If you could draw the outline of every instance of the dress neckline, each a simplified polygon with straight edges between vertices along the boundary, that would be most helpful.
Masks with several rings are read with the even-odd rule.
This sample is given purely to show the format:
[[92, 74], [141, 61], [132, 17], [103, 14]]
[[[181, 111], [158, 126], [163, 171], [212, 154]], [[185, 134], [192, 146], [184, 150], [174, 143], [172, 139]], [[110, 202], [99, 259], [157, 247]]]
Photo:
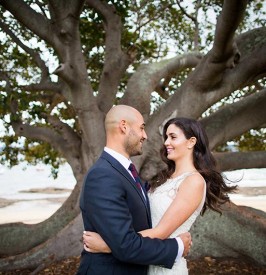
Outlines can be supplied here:
[[200, 173], [196, 170], [193, 171], [185, 172], [177, 176], [172, 178], [171, 176], [168, 180], [174, 180], [182, 177], [183, 176], [197, 173]]

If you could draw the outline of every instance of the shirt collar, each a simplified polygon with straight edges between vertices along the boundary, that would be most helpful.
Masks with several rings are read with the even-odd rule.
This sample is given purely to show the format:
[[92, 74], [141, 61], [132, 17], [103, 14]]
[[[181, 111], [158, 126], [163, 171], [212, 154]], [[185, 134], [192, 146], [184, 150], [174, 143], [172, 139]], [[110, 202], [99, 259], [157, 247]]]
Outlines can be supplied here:
[[107, 147], [104, 147], [104, 151], [108, 153], [113, 157], [127, 170], [128, 170], [129, 166], [132, 162], [132, 161], [121, 154], [115, 151], [114, 150]]

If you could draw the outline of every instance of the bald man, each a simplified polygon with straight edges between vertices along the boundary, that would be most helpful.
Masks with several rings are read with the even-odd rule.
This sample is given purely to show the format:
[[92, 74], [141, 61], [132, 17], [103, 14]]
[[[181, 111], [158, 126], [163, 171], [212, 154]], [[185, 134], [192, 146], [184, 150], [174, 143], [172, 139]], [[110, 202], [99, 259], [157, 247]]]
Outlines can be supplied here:
[[145, 130], [145, 124], [142, 115], [134, 108], [124, 105], [117, 105], [108, 112], [105, 119], [106, 141], [106, 145], [102, 154], [95, 164], [89, 170], [85, 178], [80, 200], [80, 206], [85, 230], [99, 233], [110, 248], [113, 253], [90, 253], [84, 249], [82, 253], [80, 265], [77, 274], [82, 275], [88, 274], [93, 275], [106, 275], [110, 274], [119, 275], [147, 275], [148, 265], [160, 265], [170, 269], [177, 258], [182, 256], [183, 250], [183, 244], [180, 238], [163, 240], [146, 238], [136, 232], [150, 228], [152, 228], [149, 205], [147, 194], [144, 187], [138, 188], [129, 168], [131, 162], [130, 157], [142, 154], [142, 146], [147, 137]]

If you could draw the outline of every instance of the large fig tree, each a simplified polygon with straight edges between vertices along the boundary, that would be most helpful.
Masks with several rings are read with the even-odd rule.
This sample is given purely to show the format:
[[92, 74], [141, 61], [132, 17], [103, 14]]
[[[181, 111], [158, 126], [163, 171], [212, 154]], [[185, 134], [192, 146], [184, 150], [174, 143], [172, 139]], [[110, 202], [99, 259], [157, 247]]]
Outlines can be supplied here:
[[[162, 142], [161, 131], [163, 123], [172, 116], [184, 116], [201, 120], [208, 133], [211, 148], [222, 170], [266, 167], [265, 136], [266, 110], [266, 44], [265, 1], [226, 0], [209, 2], [201, 0], [189, 1], [170, 0], [166, 1], [62, 0], [0, 0], [1, 54], [0, 70], [1, 96], [0, 115], [7, 131], [0, 139], [6, 144], [1, 154], [3, 160], [12, 166], [23, 160], [35, 163], [40, 160], [53, 166], [55, 174], [61, 162], [69, 162], [77, 182], [74, 190], [59, 210], [48, 219], [38, 224], [28, 225], [21, 223], [0, 225], [0, 270], [23, 268], [39, 269], [50, 262], [79, 254], [82, 248], [81, 237], [83, 228], [79, 212], [79, 195], [84, 175], [99, 155], [105, 143], [104, 118], [109, 109], [116, 104], [128, 104], [140, 110], [146, 121], [148, 138], [143, 155], [135, 159], [143, 178], [148, 179], [155, 175], [162, 166], [158, 152]], [[224, 208], [224, 213], [221, 217], [211, 212], [199, 220], [193, 229], [194, 247], [191, 256], [231, 256], [252, 259], [262, 264], [266, 263], [265, 213], [228, 204]], [[255, 146], [244, 146], [243, 141], [256, 139]], [[227, 150], [229, 140], [234, 144], [237, 152]], [[200, 247], [198, 239], [203, 241]]]

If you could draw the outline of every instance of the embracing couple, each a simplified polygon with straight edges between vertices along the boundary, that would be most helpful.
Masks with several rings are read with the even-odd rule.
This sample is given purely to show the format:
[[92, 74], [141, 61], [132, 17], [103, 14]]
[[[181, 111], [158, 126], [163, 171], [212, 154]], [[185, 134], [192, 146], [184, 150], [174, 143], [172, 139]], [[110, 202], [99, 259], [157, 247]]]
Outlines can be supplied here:
[[166, 169], [160, 172], [157, 177], [149, 182], [149, 187], [141, 181], [130, 157], [142, 154], [142, 144], [147, 138], [143, 116], [135, 109], [125, 105], [118, 105], [111, 108], [105, 118], [106, 146], [102, 154], [86, 175], [80, 199], [80, 205], [85, 231], [83, 236], [84, 244], [80, 265], [77, 274], [104, 275], [112, 274], [117, 275], [172, 274], [188, 274], [187, 264], [185, 259], [192, 244], [190, 233], [188, 232], [199, 214], [204, 213], [207, 208], [220, 212], [220, 205], [229, 200], [227, 193], [232, 191], [235, 187], [230, 187], [226, 185], [222, 176], [216, 169], [214, 159], [208, 147], [208, 139], [200, 123], [195, 120], [184, 118], [172, 118], [164, 125], [163, 132], [164, 143], [161, 152], [162, 159], [166, 165]]

